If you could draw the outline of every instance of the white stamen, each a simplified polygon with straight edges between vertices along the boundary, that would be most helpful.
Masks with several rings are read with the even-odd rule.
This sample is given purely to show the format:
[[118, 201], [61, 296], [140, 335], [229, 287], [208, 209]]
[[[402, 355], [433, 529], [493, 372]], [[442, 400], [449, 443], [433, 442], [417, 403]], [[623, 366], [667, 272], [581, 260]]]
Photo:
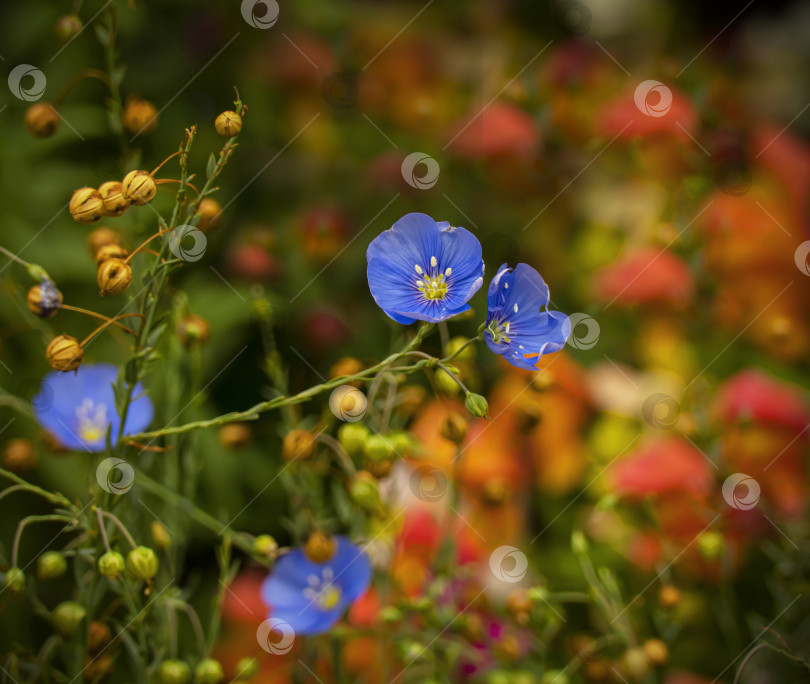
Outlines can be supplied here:
[[452, 272], [452, 268], [448, 267], [445, 271], [445, 275], [448, 276], [450, 276]]
[[419, 265], [415, 265], [415, 269], [418, 274], [421, 275], [423, 274], [423, 270]]
[[308, 584], [313, 587], [318, 587], [320, 584], [320, 579], [317, 575], [311, 574], [310, 574], [307, 579]]
[[516, 302], [514, 305], [514, 312], [517, 313], [518, 311], [518, 305]]
[[435, 268], [437, 265], [437, 260], [435, 256], [432, 256], [431, 259], [431, 266]]
[[508, 282], [506, 283], [504, 283], [504, 288], [507, 289], [508, 289], [509, 285]]

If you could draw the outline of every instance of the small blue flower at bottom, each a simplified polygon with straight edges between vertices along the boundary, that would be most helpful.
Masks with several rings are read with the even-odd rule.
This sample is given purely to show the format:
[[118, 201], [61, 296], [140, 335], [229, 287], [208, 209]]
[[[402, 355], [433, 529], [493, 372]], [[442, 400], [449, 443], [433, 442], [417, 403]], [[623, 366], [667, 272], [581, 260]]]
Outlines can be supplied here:
[[[115, 408], [113, 386], [119, 371], [118, 367], [110, 364], [81, 365], [75, 373], [52, 372], [44, 377], [39, 393], [31, 402], [35, 415], [41, 426], [55, 437], [63, 447], [77, 451], [100, 452], [106, 448], [106, 435], [109, 426], [112, 444], [116, 443], [120, 425], [120, 418]], [[153, 404], [139, 382], [133, 390], [133, 400], [129, 407], [123, 435], [135, 434], [146, 429], [153, 419]]]
[[365, 593], [371, 583], [372, 569], [367, 555], [344, 536], [334, 536], [336, 549], [331, 559], [323, 563], [313, 563], [305, 554], [303, 549], [297, 548], [279, 558], [272, 573], [262, 584], [261, 595], [264, 602], [270, 607], [271, 617], [288, 623], [298, 635], [315, 635], [328, 631], [351, 604]]
[[485, 331], [485, 341], [493, 352], [504, 356], [509, 363], [523, 369], [536, 370], [536, 366], [543, 355], [561, 350], [570, 334], [571, 326], [568, 317], [560, 312], [543, 310], [549, 303], [549, 290], [542, 277], [536, 270], [524, 263], [520, 263], [513, 269], [504, 264], [499, 268], [489, 287], [487, 301], [488, 312]]
[[448, 222], [438, 222], [422, 213], [411, 213], [406, 215], [372, 241], [367, 250], [367, 275], [370, 291], [376, 302], [390, 318], [400, 323], [409, 324], [419, 320], [435, 323], [445, 320], [470, 308], [467, 302], [483, 284], [484, 265], [481, 244], [472, 233], [461, 227], [451, 227]]

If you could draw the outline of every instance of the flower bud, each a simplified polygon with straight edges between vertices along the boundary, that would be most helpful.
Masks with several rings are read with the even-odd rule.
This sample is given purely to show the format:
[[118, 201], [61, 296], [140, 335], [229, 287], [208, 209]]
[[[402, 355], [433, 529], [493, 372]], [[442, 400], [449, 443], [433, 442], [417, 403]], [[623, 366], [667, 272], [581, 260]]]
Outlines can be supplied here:
[[655, 665], [661, 665], [667, 662], [669, 654], [668, 649], [665, 643], [659, 639], [650, 639], [643, 644], [643, 648], [650, 662]]
[[315, 435], [310, 431], [303, 429], [297, 429], [289, 432], [284, 438], [282, 446], [282, 455], [285, 460], [290, 461], [298, 459], [304, 459], [310, 456], [314, 451], [316, 444]]
[[206, 234], [212, 233], [220, 226], [222, 219], [222, 207], [220, 203], [212, 198], [206, 197], [200, 203], [197, 212], [200, 216], [197, 227], [200, 231]]
[[55, 551], [48, 551], [37, 557], [37, 578], [42, 581], [51, 579], [55, 579], [63, 575], [67, 570], [67, 564], [65, 556], [61, 552]]
[[141, 206], [150, 203], [155, 196], [156, 192], [156, 183], [153, 177], [147, 171], [141, 170], [133, 170], [124, 177], [122, 184], [122, 192], [124, 199], [132, 204]]
[[371, 461], [375, 461], [392, 460], [395, 456], [395, 452], [390, 441], [384, 436], [375, 434], [369, 436], [366, 442], [364, 452], [365, 457]]
[[307, 541], [304, 550], [306, 557], [314, 563], [318, 564], [325, 563], [333, 557], [336, 547], [335, 541], [324, 533], [319, 531], [314, 531]]
[[165, 550], [171, 546], [171, 540], [170, 535], [166, 527], [156, 520], [151, 522], [150, 527], [152, 537], [157, 547]]
[[350, 487], [350, 492], [351, 496], [360, 507], [365, 510], [372, 513], [380, 510], [382, 503], [378, 484], [376, 478], [370, 473], [366, 471], [359, 471], [355, 476]]
[[94, 260], [98, 251], [104, 246], [113, 244], [120, 245], [121, 241], [119, 233], [107, 227], [99, 227], [91, 232], [88, 237], [88, 247], [90, 254]]
[[206, 658], [199, 662], [194, 671], [194, 677], [196, 684], [219, 684], [224, 678], [224, 673], [222, 665], [217, 660], [210, 658]]
[[441, 435], [446, 439], [457, 444], [461, 444], [466, 436], [468, 425], [467, 421], [461, 414], [454, 412], [450, 412], [443, 422], [441, 428]]
[[27, 303], [28, 307], [37, 317], [45, 319], [53, 317], [61, 306], [63, 301], [61, 292], [55, 287], [54, 283], [46, 278], [43, 278], [41, 283], [30, 288], [27, 294]]
[[177, 335], [184, 347], [188, 349], [194, 346], [200, 346], [205, 345], [209, 338], [210, 330], [208, 323], [202, 317], [194, 315], [189, 315], [182, 319], [177, 326]]
[[228, 449], [237, 449], [245, 446], [250, 442], [252, 433], [250, 426], [245, 423], [230, 423], [224, 425], [220, 428], [218, 437], [221, 445]]
[[259, 670], [259, 665], [256, 658], [248, 657], [244, 657], [239, 660], [236, 665], [237, 681], [249, 680], [257, 674]]
[[83, 23], [77, 14], [73, 13], [69, 13], [61, 16], [58, 18], [54, 28], [56, 35], [61, 42], [66, 42], [75, 37], [83, 29]]
[[108, 551], [99, 558], [97, 565], [99, 572], [102, 576], [114, 578], [120, 577], [125, 568], [125, 562], [123, 557], [120, 553], [113, 551]]
[[363, 452], [370, 433], [368, 428], [365, 424], [357, 422], [350, 422], [342, 424], [337, 433], [338, 441], [348, 454], [352, 456], [358, 455]]
[[83, 351], [78, 341], [73, 337], [66, 335], [59, 335], [53, 338], [46, 349], [46, 357], [50, 366], [54, 369], [62, 372], [66, 372], [75, 370], [81, 365], [83, 357]]
[[38, 102], [28, 107], [24, 115], [24, 123], [27, 129], [34, 137], [43, 139], [50, 137], [55, 134], [59, 127], [60, 121], [59, 117], [56, 111], [50, 104], [43, 102]]
[[102, 198], [103, 207], [106, 216], [113, 217], [121, 216], [126, 210], [130, 206], [130, 202], [124, 198], [123, 191], [123, 184], [118, 181], [108, 181], [99, 186], [98, 191]]
[[3, 450], [2, 459], [3, 467], [13, 472], [18, 473], [24, 472], [29, 470], [36, 466], [38, 462], [38, 456], [31, 441], [23, 438], [16, 438], [9, 441]]
[[139, 546], [129, 552], [126, 559], [126, 569], [132, 577], [138, 580], [150, 580], [157, 574], [159, 566], [158, 558], [153, 550], [144, 546]]
[[130, 266], [122, 260], [113, 258], [105, 261], [100, 265], [97, 274], [97, 280], [101, 296], [118, 294], [126, 290], [130, 286], [132, 275]]
[[129, 96], [126, 101], [122, 118], [124, 127], [130, 132], [134, 134], [147, 134], [153, 131], [157, 127], [158, 121], [158, 112], [154, 104], [144, 99], [132, 96]]
[[103, 201], [100, 193], [96, 189], [89, 187], [82, 187], [74, 192], [69, 203], [69, 210], [74, 220], [81, 223], [92, 223], [100, 219], [105, 213]]
[[680, 602], [680, 591], [675, 585], [663, 585], [659, 591], [658, 599], [662, 607], [667, 608], [673, 608]]
[[465, 399], [465, 405], [468, 411], [474, 416], [482, 418], [488, 418], [488, 404], [486, 399], [482, 395], [470, 392], [467, 392]]
[[128, 254], [127, 250], [119, 244], [111, 244], [113, 243], [99, 247], [94, 256], [97, 267], [107, 260], [112, 259], [125, 260]]
[[14, 594], [19, 594], [23, 592], [25, 588], [25, 573], [18, 567], [11, 567], [6, 571], [5, 578], [5, 587], [10, 590]]
[[74, 601], [65, 601], [54, 608], [50, 616], [53, 627], [64, 639], [68, 639], [74, 635], [77, 631], [81, 622], [86, 617], [86, 609], [80, 604]]
[[215, 127], [218, 134], [223, 137], [228, 138], [235, 137], [241, 131], [242, 125], [242, 117], [235, 112], [229, 110], [222, 113], [215, 119]]
[[105, 648], [112, 638], [112, 633], [110, 627], [105, 623], [98, 621], [94, 621], [90, 623], [88, 631], [88, 648], [89, 652], [95, 654]]
[[191, 679], [191, 669], [185, 662], [175, 659], [163, 661], [158, 669], [158, 680], [160, 684], [188, 684]]

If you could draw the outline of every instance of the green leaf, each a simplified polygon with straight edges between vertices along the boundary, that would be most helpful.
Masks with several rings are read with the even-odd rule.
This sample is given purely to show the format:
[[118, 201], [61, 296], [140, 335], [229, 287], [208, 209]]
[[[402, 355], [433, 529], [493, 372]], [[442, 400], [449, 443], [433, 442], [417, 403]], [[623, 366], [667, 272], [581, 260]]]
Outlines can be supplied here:
[[210, 179], [215, 175], [217, 167], [217, 161], [215, 156], [212, 152], [207, 163], [207, 178]]
[[110, 34], [108, 29], [100, 24], [96, 24], [94, 27], [95, 32], [98, 39], [101, 44], [106, 46], [109, 42]]

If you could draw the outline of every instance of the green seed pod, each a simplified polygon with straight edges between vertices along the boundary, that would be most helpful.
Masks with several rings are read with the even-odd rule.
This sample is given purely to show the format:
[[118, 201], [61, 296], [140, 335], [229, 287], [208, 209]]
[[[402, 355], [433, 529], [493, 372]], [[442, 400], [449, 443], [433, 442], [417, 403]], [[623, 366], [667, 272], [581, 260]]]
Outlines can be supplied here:
[[367, 440], [364, 451], [366, 458], [372, 461], [377, 461], [390, 460], [394, 458], [395, 454], [393, 446], [389, 440], [381, 435], [370, 435]]
[[125, 562], [123, 557], [120, 553], [113, 551], [108, 551], [101, 556], [98, 561], [98, 569], [101, 575], [108, 577], [117, 578], [121, 576], [125, 568]]
[[255, 553], [259, 556], [270, 558], [274, 557], [278, 549], [278, 544], [272, 536], [268, 535], [261, 535], [255, 538], [253, 547]]
[[349, 422], [342, 425], [338, 431], [337, 436], [340, 443], [349, 455], [354, 456], [362, 453], [369, 437], [369, 430], [366, 425], [358, 422]]
[[216, 660], [211, 658], [207, 658], [199, 662], [195, 669], [195, 680], [196, 684], [217, 684], [224, 679], [224, 673], [222, 665]]
[[163, 661], [158, 669], [158, 679], [161, 684], [188, 684], [191, 679], [191, 669], [185, 662], [175, 659]]
[[465, 399], [465, 405], [468, 411], [474, 416], [482, 418], [488, 418], [488, 401], [481, 395], [470, 392], [467, 392]]
[[144, 546], [139, 546], [129, 552], [126, 559], [126, 568], [132, 577], [139, 580], [150, 580], [157, 574], [159, 566], [158, 558], [153, 550]]
[[67, 563], [65, 557], [61, 552], [55, 551], [49, 551], [40, 555], [37, 559], [37, 578], [42, 581], [57, 578], [63, 575], [67, 569]]
[[18, 594], [24, 591], [25, 585], [25, 576], [23, 571], [18, 567], [11, 567], [6, 572], [5, 585], [13, 594]]
[[57, 605], [51, 613], [51, 621], [54, 628], [64, 639], [70, 639], [77, 631], [81, 622], [86, 617], [86, 609], [80, 604], [74, 601], [66, 601]]

